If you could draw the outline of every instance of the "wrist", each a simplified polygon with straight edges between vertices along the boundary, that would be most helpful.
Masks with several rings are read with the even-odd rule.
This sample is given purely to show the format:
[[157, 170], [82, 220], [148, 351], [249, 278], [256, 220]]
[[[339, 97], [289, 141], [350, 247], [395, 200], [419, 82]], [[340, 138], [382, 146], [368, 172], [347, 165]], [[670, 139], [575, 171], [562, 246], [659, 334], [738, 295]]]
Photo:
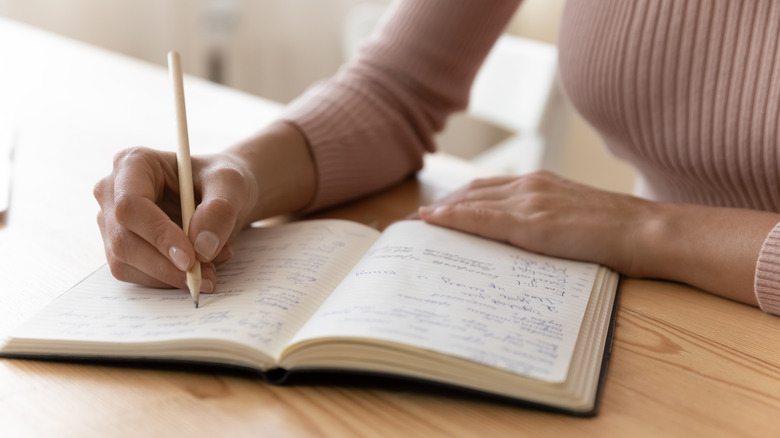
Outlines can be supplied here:
[[754, 210], [671, 203], [653, 203], [648, 217], [642, 224], [635, 247], [636, 261], [635, 276], [670, 280], [685, 283], [712, 293], [750, 304], [755, 304], [754, 283], [757, 259], [766, 236], [779, 219], [777, 214]]
[[315, 167], [305, 138], [298, 128], [286, 122], [277, 122], [268, 126], [255, 136], [228, 149], [226, 153], [235, 157], [246, 165], [248, 172], [247, 176], [256, 187], [253, 203], [250, 207], [246, 225], [252, 222], [277, 215], [290, 213], [301, 210], [309, 204], [314, 196], [316, 185]]
[[677, 245], [684, 242], [685, 226], [684, 214], [680, 214], [683, 206], [652, 201], [641, 200], [644, 204], [641, 214], [637, 215], [634, 230], [630, 235], [631, 266], [628, 275], [641, 278], [658, 278], [671, 279], [676, 276], [675, 264], [683, 260], [689, 260], [690, 256], [685, 253], [688, 249], [687, 245]]

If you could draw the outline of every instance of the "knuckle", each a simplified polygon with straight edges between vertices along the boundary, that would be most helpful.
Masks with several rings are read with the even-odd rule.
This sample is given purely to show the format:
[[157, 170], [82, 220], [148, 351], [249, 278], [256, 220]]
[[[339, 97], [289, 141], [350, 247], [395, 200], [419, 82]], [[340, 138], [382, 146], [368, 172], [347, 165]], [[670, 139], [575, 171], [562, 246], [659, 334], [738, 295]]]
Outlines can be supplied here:
[[134, 197], [127, 195], [120, 195], [115, 198], [114, 203], [114, 212], [116, 220], [120, 224], [127, 224], [130, 218], [132, 217], [134, 209]]
[[140, 146], [136, 146], [127, 148], [120, 151], [114, 155], [113, 161], [114, 169], [124, 167], [130, 163], [140, 160], [147, 159], [145, 158], [151, 151], [151, 149]]
[[524, 211], [530, 214], [539, 214], [543, 213], [547, 209], [548, 201], [546, 196], [537, 192], [532, 192], [523, 197], [523, 204], [522, 206]]
[[153, 221], [147, 224], [147, 236], [152, 236], [153, 242], [151, 242], [158, 250], [162, 250], [168, 247], [171, 240], [168, 231], [173, 223], [169, 220], [163, 220]]
[[520, 177], [515, 181], [523, 188], [530, 191], [540, 191], [545, 189], [553, 182], [555, 175], [548, 171], [544, 170], [538, 170]]
[[232, 185], [241, 184], [245, 179], [244, 173], [232, 166], [222, 166], [215, 172], [220, 179], [225, 180], [228, 184]]
[[491, 209], [483, 207], [468, 206], [472, 213], [475, 222], [485, 224], [490, 223], [495, 217], [495, 212]]
[[529, 224], [533, 226], [537, 230], [544, 230], [548, 229], [550, 224], [556, 221], [556, 216], [554, 212], [542, 209], [538, 209], [527, 215], [527, 220]]
[[108, 233], [105, 243], [107, 247], [108, 259], [114, 260], [123, 263], [127, 260], [125, 256], [128, 252], [129, 248], [129, 240], [124, 231], [112, 231]]
[[233, 166], [220, 166], [214, 173], [214, 177], [219, 181], [222, 186], [229, 187], [234, 206], [236, 202], [249, 202], [251, 198], [258, 191], [245, 171]]
[[105, 177], [100, 180], [94, 185], [93, 190], [93, 195], [100, 205], [102, 205], [106, 195], [109, 191], [108, 186], [110, 185], [108, 181], [110, 177]]
[[234, 223], [238, 215], [238, 210], [234, 204], [229, 200], [223, 197], [213, 197], [204, 202], [204, 208], [208, 210], [209, 215], [224, 223]]
[[491, 177], [480, 177], [475, 179], [471, 181], [466, 185], [469, 190], [475, 190], [493, 186], [503, 183], [507, 177], [505, 176], [495, 176]]

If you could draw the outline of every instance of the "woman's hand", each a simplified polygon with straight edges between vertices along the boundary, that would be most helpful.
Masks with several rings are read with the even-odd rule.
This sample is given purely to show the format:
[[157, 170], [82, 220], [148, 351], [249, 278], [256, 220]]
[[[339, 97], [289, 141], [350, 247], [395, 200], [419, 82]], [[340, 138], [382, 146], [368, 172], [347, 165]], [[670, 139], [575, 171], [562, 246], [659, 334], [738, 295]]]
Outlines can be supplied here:
[[753, 305], [757, 304], [753, 286], [757, 256], [768, 233], [780, 220], [780, 215], [756, 210], [713, 207], [689, 204], [655, 202], [627, 195], [602, 191], [573, 182], [547, 172], [542, 171], [522, 176], [502, 177], [479, 180], [433, 204], [419, 209], [419, 216], [425, 221], [506, 242], [534, 252], [565, 258], [594, 262], [608, 266], [627, 276], [663, 279], [683, 282], [716, 294]]
[[185, 272], [198, 260], [202, 263], [202, 292], [213, 292], [216, 284], [216, 266], [231, 258], [231, 243], [240, 230], [256, 220], [301, 209], [308, 203], [314, 190], [314, 169], [305, 140], [297, 129], [285, 123], [276, 123], [257, 136], [222, 153], [204, 157], [193, 156], [192, 160], [196, 205], [190, 224], [189, 237], [182, 232], [176, 158], [174, 152], [164, 152], [138, 147], [122, 151], [115, 157], [113, 171], [95, 185], [94, 194], [101, 208], [98, 219], [108, 263], [114, 276], [120, 280], [155, 287], [186, 288]]
[[193, 157], [193, 176], [198, 205], [190, 225], [190, 237], [182, 232], [176, 154], [138, 147], [122, 151], [115, 157], [113, 172], [95, 185], [94, 194], [101, 207], [98, 221], [104, 241], [106, 256], [113, 275], [120, 280], [157, 287], [186, 287], [184, 272], [198, 259], [203, 263], [203, 292], [213, 292], [215, 283], [215, 265], [226, 261], [230, 256], [230, 240], [246, 223], [257, 196], [257, 182], [238, 159], [227, 154], [221, 154], [208, 157]]
[[652, 203], [632, 196], [602, 191], [579, 184], [545, 171], [539, 171], [528, 175], [499, 177], [479, 180], [435, 203], [419, 210], [420, 217], [427, 222], [457, 229], [514, 245], [535, 252], [565, 258], [591, 261], [606, 265], [626, 274], [640, 274], [641, 268], [634, 265], [634, 256], [637, 247], [636, 234], [647, 218]]

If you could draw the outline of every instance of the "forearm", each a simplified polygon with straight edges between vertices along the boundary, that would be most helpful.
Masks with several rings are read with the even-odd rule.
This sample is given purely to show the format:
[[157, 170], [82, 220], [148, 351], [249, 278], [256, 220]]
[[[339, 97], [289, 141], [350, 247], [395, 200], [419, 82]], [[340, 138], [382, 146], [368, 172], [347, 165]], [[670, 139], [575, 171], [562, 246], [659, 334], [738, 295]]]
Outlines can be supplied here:
[[757, 305], [754, 287], [757, 259], [767, 235], [780, 220], [780, 215], [761, 211], [729, 208], [722, 208], [685, 204], [654, 203], [653, 212], [638, 228], [632, 251], [633, 255], [628, 274], [639, 277], [666, 279], [686, 283], [718, 295], [753, 305]]
[[[712, 207], [688, 204], [656, 202], [628, 195], [606, 192], [576, 183], [547, 172], [537, 172], [526, 175], [479, 180], [420, 211], [421, 218], [429, 222], [507, 242], [530, 251], [577, 260], [590, 261], [608, 266], [627, 276], [678, 281], [718, 295], [753, 305], [757, 304], [755, 285], [760, 282], [762, 293], [761, 307], [770, 312], [779, 314], [780, 278], [780, 244], [773, 243], [762, 249], [767, 238], [780, 219], [780, 214], [744, 209]], [[760, 253], [761, 257], [760, 278], [756, 272]], [[772, 242], [780, 240], [775, 231]]]
[[254, 221], [277, 215], [295, 212], [304, 209], [311, 201], [316, 191], [316, 169], [308, 145], [302, 133], [294, 126], [285, 122], [277, 122], [270, 125], [256, 135], [228, 149], [226, 153], [234, 156], [247, 167], [249, 174], [253, 176], [256, 183], [256, 190], [252, 200], [254, 204], [244, 226]]
[[380, 190], [401, 181], [422, 167], [424, 153], [434, 150], [434, 134], [443, 128], [449, 114], [466, 107], [471, 83], [481, 63], [513, 14], [520, 0], [493, 1], [488, 8], [480, 2], [453, 2], [446, 0], [406, 0], [393, 3], [374, 34], [361, 49], [359, 55], [340, 69], [334, 77], [313, 86], [287, 106], [282, 117], [301, 129], [310, 145], [317, 167], [318, 188], [309, 209], [314, 210], [336, 204]]

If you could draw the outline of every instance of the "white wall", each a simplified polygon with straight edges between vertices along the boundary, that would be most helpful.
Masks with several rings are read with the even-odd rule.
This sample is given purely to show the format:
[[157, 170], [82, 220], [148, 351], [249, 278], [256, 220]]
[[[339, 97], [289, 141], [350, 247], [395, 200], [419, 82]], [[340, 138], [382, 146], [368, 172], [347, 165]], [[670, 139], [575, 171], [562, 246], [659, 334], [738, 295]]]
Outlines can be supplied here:
[[[181, 51], [185, 73], [209, 78], [209, 53], [213, 47], [224, 48], [224, 80], [226, 84], [257, 95], [287, 103], [313, 82], [332, 75], [341, 63], [340, 30], [347, 10], [362, 0], [0, 0], [0, 15], [164, 66], [167, 52], [174, 49]], [[634, 175], [629, 167], [608, 155], [600, 145], [600, 140], [580, 118], [574, 115], [569, 128], [563, 174], [577, 180], [611, 190], [631, 191]], [[512, 33], [553, 43], [557, 40], [558, 22], [565, 0], [526, 0], [507, 30]], [[449, 151], [468, 156], [500, 134], [468, 122], [455, 122], [455, 135], [444, 135], [442, 139]], [[208, 17], [215, 17], [229, 24], [226, 32], [213, 33], [214, 23]], [[390, 0], [372, 0], [386, 3]]]
[[[330, 76], [340, 64], [339, 28], [346, 11], [359, 0], [127, 0], [0, 0], [5, 3], [0, 13], [10, 18], [152, 62], [164, 65], [167, 51], [174, 49], [181, 51], [185, 73], [208, 77], [208, 55], [210, 47], [216, 44], [226, 48], [226, 83], [237, 88], [280, 101], [288, 101], [313, 81]], [[209, 11], [216, 11], [218, 15], [231, 17], [234, 24], [223, 41], [213, 42], [209, 37]]]

